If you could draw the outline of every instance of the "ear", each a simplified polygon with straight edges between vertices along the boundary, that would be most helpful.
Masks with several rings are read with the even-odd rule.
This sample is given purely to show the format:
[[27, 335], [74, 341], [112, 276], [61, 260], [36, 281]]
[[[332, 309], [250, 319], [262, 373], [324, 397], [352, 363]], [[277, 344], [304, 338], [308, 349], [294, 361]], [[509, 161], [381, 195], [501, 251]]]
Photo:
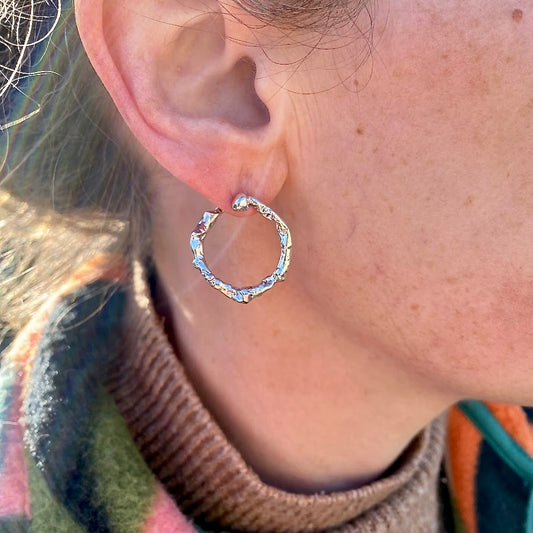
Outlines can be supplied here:
[[242, 16], [234, 16], [216, 0], [137, 0], [132, 3], [119, 0], [75, 0], [76, 18], [81, 38], [91, 62], [132, 132], [148, 152], [174, 176], [226, 211], [230, 211], [233, 198], [239, 191], [254, 196], [269, 204], [281, 188], [287, 176], [287, 157], [284, 140], [285, 112], [286, 106], [279, 87], [269, 86], [268, 59], [254, 39], [254, 34], [242, 20]]

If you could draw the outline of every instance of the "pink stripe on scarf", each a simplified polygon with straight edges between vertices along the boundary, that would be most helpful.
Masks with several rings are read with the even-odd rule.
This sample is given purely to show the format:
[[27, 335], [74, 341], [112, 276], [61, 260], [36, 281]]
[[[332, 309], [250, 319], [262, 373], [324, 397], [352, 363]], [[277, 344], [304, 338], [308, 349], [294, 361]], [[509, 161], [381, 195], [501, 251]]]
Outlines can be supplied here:
[[159, 483], [155, 483], [156, 492], [152, 505], [152, 509], [144, 525], [143, 533], [195, 533], [195, 529], [180, 511], [175, 503], [172, 499]]
[[21, 386], [19, 382], [10, 392], [14, 398], [7, 420], [1, 422], [3, 426], [4, 441], [2, 445], [4, 458], [3, 468], [0, 474], [0, 517], [17, 516], [25, 515], [30, 517], [30, 501], [28, 476], [23, 443], [23, 428], [19, 422], [21, 409], [20, 400]]

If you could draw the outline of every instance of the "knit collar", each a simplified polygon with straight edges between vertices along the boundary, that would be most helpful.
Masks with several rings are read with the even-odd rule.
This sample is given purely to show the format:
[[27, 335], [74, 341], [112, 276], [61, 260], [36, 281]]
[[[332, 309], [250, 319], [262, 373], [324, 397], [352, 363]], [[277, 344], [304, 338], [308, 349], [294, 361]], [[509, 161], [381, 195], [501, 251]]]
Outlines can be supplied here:
[[207, 527], [242, 531], [285, 532], [315, 531], [334, 528], [340, 532], [436, 531], [438, 522], [437, 484], [443, 449], [443, 424], [438, 420], [419, 434], [385, 477], [358, 489], [324, 494], [304, 495], [289, 493], [266, 484], [252, 471], [206, 409], [190, 382], [183, 367], [166, 337], [160, 320], [154, 310], [143, 267], [136, 262], [133, 267], [131, 291], [129, 295], [127, 335], [128, 340], [111, 379], [111, 391], [145, 460], [176, 500], [183, 511]]

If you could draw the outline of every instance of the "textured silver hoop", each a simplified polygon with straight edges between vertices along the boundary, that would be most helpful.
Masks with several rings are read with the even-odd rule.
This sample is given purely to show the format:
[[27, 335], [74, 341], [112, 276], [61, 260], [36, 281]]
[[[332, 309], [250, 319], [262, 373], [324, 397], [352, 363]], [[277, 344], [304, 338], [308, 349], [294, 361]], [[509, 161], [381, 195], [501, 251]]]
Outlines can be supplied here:
[[204, 213], [191, 235], [190, 244], [193, 255], [193, 266], [198, 269], [209, 284], [229, 298], [239, 303], [248, 303], [254, 298], [263, 294], [269, 290], [279, 281], [283, 281], [290, 264], [292, 240], [289, 229], [283, 221], [274, 211], [251, 196], [240, 194], [235, 199], [231, 208], [236, 211], [246, 211], [249, 206], [253, 207], [264, 217], [275, 222], [280, 242], [281, 252], [277, 266], [273, 273], [264, 279], [257, 285], [251, 287], [237, 288], [218, 279], [207, 266], [204, 256], [203, 241], [207, 234], [223, 211], [219, 208]]

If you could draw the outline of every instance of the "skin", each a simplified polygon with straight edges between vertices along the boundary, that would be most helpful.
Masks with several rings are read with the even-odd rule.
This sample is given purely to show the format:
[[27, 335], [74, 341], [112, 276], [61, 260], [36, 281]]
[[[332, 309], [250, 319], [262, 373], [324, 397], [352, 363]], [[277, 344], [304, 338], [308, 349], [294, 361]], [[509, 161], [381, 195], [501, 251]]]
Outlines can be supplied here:
[[[429, 2], [401, 0], [378, 2], [373, 14], [374, 38], [372, 49], [353, 27], [325, 40], [329, 45], [307, 54], [315, 36], [307, 35], [305, 46], [287, 38], [278, 30], [264, 27], [236, 43], [246, 30], [229, 17], [211, 19], [227, 43], [220, 55], [229, 65], [246, 55], [257, 69], [253, 85], [246, 69], [227, 75], [217, 87], [230, 98], [238, 86], [240, 98], [229, 105], [194, 103], [175, 71], [193, 67], [181, 62], [179, 30], [165, 46], [147, 45], [165, 66], [144, 83], [131, 77], [135, 44], [111, 32], [121, 16], [133, 25], [139, 17], [108, 4], [102, 33], [111, 57], [102, 62], [91, 51], [100, 34], [90, 36], [82, 29], [91, 19], [79, 1], [79, 26], [90, 57], [139, 142], [139, 152], [153, 169], [154, 256], [161, 284], [160, 312], [168, 317], [169, 333], [201, 397], [248, 462], [267, 481], [286, 489], [309, 492], [358, 486], [382, 474], [423, 427], [455, 401], [468, 397], [533, 405], [533, 214], [533, 160], [530, 156], [533, 118], [533, 12], [525, 1], [480, 0]], [[225, 209], [239, 189], [265, 200], [288, 224], [293, 234], [294, 258], [286, 282], [250, 305], [239, 307], [208, 287], [191, 267], [187, 233], [213, 201]], [[251, 284], [271, 272], [279, 254], [274, 229], [258, 217], [226, 217], [209, 238], [207, 260], [218, 276], [237, 285]], [[185, 116], [228, 150], [212, 153], [200, 136], [187, 153], [198, 166], [184, 169], [175, 152], [156, 148], [164, 142], [177, 142]], [[216, 39], [206, 43], [205, 32], [187, 33], [194, 42], [187, 55], [205, 45], [197, 63], [212, 61]], [[176, 118], [157, 127], [158, 143], [150, 136], [148, 102], [151, 115]], [[199, 169], [202, 162], [219, 181], [209, 186]], [[127, 92], [113, 86], [112, 68], [122, 75]], [[369, 26], [365, 13], [357, 23], [362, 32]], [[147, 0], [141, 9], [157, 9]]]

